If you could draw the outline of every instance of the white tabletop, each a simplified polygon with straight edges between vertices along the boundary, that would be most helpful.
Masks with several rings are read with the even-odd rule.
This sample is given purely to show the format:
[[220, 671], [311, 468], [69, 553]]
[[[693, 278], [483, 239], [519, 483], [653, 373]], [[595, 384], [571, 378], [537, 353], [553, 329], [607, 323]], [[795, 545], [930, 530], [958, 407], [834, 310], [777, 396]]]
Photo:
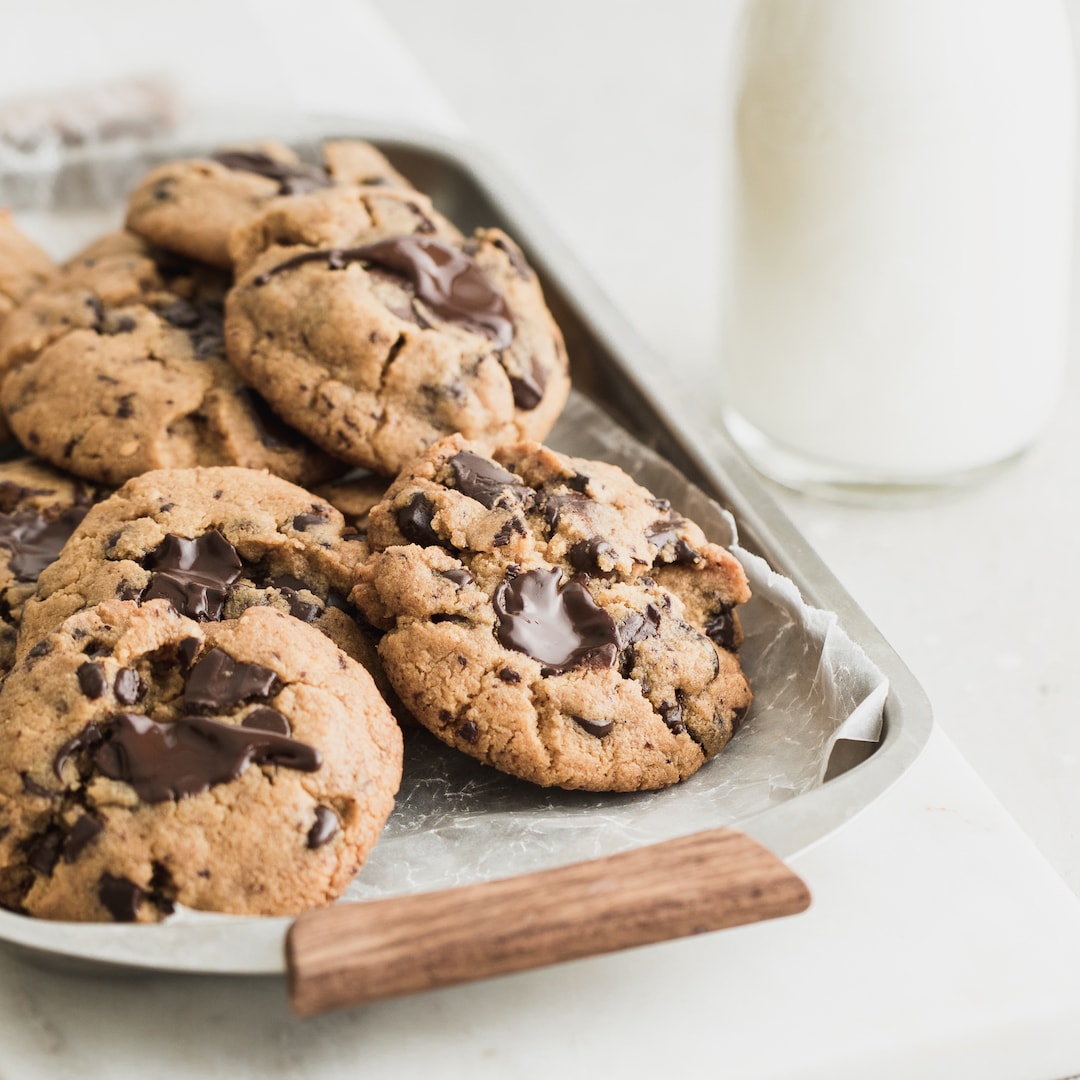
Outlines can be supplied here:
[[[1073, 364], [1062, 405], [1047, 437], [1021, 462], [988, 484], [934, 504], [868, 510], [817, 502], [776, 491], [778, 499], [927, 688], [940, 726], [923, 756], [892, 790], [843, 829], [792, 861], [815, 895], [806, 915], [302, 1022], [289, 1019], [281, 982], [102, 978], [43, 971], [0, 956], [0, 1077], [257, 1076], [523, 1076], [679, 1073], [747, 1077], [1062, 1077], [1080, 1071], [1080, 849], [1077, 845], [1080, 690], [1065, 663], [1076, 634], [1069, 580], [1080, 452], [1080, 384]], [[721, 88], [734, 3], [548, 0], [541, 6], [490, 1], [377, 0], [378, 9], [428, 75], [420, 74], [362, 3], [185, 4], [183, 16], [115, 2], [67, 6], [47, 52], [0, 45], [0, 100], [21, 89], [157, 68], [172, 71], [204, 114], [220, 100], [259, 109], [324, 111], [414, 122], [467, 131], [499, 158], [661, 358], [666, 389], [694, 385], [685, 407], [708, 414], [707, 377], [714, 351]], [[13, 21], [30, 38], [41, 22], [29, 11]]]

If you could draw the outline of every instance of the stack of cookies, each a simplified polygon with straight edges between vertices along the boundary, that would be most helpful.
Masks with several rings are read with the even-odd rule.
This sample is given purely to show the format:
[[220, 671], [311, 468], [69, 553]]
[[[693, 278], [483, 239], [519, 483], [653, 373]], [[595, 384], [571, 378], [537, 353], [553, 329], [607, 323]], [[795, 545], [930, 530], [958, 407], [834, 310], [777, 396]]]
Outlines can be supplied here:
[[598, 791], [642, 791], [682, 781], [722, 749], [746, 715], [751, 695], [737, 658], [741, 634], [736, 608], [750, 596], [740, 563], [614, 465], [564, 456], [542, 444], [566, 403], [570, 382], [566, 350], [534, 272], [511, 238], [494, 227], [465, 236], [366, 142], [327, 142], [318, 166], [271, 142], [157, 167], [131, 193], [125, 225], [56, 268], [0, 213], [0, 405], [13, 450], [0, 474], [0, 905], [35, 916], [77, 920], [156, 921], [182, 906], [247, 914], [289, 914], [336, 899], [361, 866], [391, 812], [402, 774], [402, 725], [419, 723], [449, 746], [527, 782]]

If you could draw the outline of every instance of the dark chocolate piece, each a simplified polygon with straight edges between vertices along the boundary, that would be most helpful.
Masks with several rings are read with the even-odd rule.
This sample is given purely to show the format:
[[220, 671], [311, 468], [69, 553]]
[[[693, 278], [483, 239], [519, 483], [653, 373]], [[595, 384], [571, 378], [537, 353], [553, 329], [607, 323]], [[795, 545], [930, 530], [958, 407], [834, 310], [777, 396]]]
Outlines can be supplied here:
[[202, 359], [222, 353], [224, 349], [224, 313], [222, 305], [203, 301], [194, 302], [183, 299], [178, 299], [157, 310], [160, 317], [173, 326], [186, 331], [191, 339], [196, 359]]
[[257, 706], [246, 715], [242, 722], [242, 726], [270, 732], [285, 736], [291, 736], [291, 726], [287, 717], [279, 711], [267, 706]]
[[250, 726], [239, 726], [199, 716], [183, 716], [171, 723], [160, 723], [140, 714], [122, 713], [113, 717], [104, 731], [104, 739], [93, 753], [93, 763], [104, 776], [128, 783], [145, 802], [156, 803], [202, 793], [217, 784], [237, 779], [251, 762], [275, 765], [309, 772], [319, 769], [323, 758], [315, 748], [286, 736]]
[[524, 485], [520, 478], [488, 459], [468, 451], [461, 451], [448, 461], [454, 480], [454, 487], [468, 497], [491, 509], [498, 505], [521, 505], [533, 491]]
[[228, 587], [240, 576], [243, 565], [234, 547], [216, 529], [190, 540], [170, 533], [148, 557], [147, 565], [154, 573], [149, 585], [142, 594], [142, 602], [157, 598], [168, 599], [181, 614], [200, 620], [216, 620], [220, 618]]
[[673, 734], [683, 734], [686, 730], [681, 701], [674, 704], [665, 703], [659, 706], [658, 710], [664, 723]]
[[57, 826], [49, 826], [45, 831], [30, 837], [23, 846], [27, 863], [33, 870], [44, 876], [51, 875], [59, 861], [65, 837]]
[[99, 663], [92, 661], [86, 661], [77, 669], [76, 674], [81, 692], [89, 699], [94, 700], [102, 696], [108, 690], [108, 681], [103, 666]]
[[222, 151], [211, 156], [213, 160], [231, 170], [253, 173], [278, 182], [280, 195], [292, 195], [303, 194], [331, 186], [333, 181], [326, 169], [319, 166], [303, 163], [280, 162], [263, 153], [254, 151]]
[[311, 513], [299, 514], [294, 517], [292, 521], [292, 527], [298, 531], [305, 531], [310, 527], [326, 524], [328, 520], [325, 516]]
[[145, 694], [146, 690], [137, 671], [130, 668], [121, 668], [114, 680], [114, 694], [118, 702], [124, 705], [133, 705]]
[[601, 555], [611, 555], [614, 559], [617, 555], [615, 548], [608, 542], [598, 537], [593, 537], [587, 540], [575, 542], [568, 551], [568, 560], [574, 569], [585, 572], [602, 572], [599, 560]]
[[582, 718], [574, 715], [571, 719], [589, 735], [600, 738], [606, 735], [612, 730], [614, 723], [613, 719], [595, 720]]
[[536, 569], [522, 573], [498, 585], [493, 600], [498, 622], [496, 634], [502, 645], [530, 656], [542, 663], [544, 675], [559, 674], [578, 667], [613, 667], [618, 656], [620, 636], [614, 621], [606, 611], [597, 605], [583, 583], [577, 579], [561, 584], [562, 572], [555, 568], [550, 570]]
[[706, 635], [725, 650], [732, 651], [736, 650], [736, 621], [732, 606], [724, 605], [707, 620], [704, 627]]
[[337, 815], [330, 807], [320, 805], [315, 808], [315, 820], [307, 835], [307, 847], [313, 850], [322, 846], [331, 840], [338, 831], [339, 827], [339, 821]]
[[55, 561], [66, 542], [87, 513], [87, 506], [71, 506], [54, 517], [47, 517], [32, 509], [24, 509], [11, 514], [0, 514], [0, 546], [10, 551], [9, 568], [19, 582], [35, 582], [45, 568]]
[[273, 671], [257, 664], [238, 662], [219, 648], [213, 648], [203, 655], [191, 670], [186, 680], [183, 701], [186, 708], [219, 710], [226, 709], [252, 698], [267, 698], [277, 692], [279, 680]]
[[411, 282], [418, 298], [435, 314], [444, 319], [463, 323], [490, 338], [497, 349], [505, 349], [512, 342], [514, 331], [512, 317], [501, 293], [495, 289], [470, 257], [440, 241], [419, 235], [404, 235], [361, 247], [305, 252], [281, 263], [254, 279], [255, 286], [263, 286], [275, 276], [309, 262], [325, 261], [331, 270], [343, 269], [351, 262], [367, 263], [401, 275]]
[[474, 579], [470, 572], [463, 568], [453, 568], [448, 570], [438, 571], [439, 576], [445, 578], [453, 583], [460, 588], [472, 583]]
[[673, 557], [664, 561], [680, 564], [693, 564], [699, 561], [701, 557], [686, 541], [678, 536], [677, 531], [678, 526], [684, 524], [684, 520], [676, 516], [670, 521], [659, 521], [650, 526], [646, 533], [646, 537], [658, 550], [658, 554], [671, 543], [673, 546]]
[[87, 814], [82, 814], [72, 827], [63, 845], [62, 855], [65, 862], [69, 864], [74, 862], [90, 843], [103, 832], [105, 826], [96, 818]]
[[143, 890], [128, 879], [103, 873], [99, 881], [98, 896], [102, 904], [109, 912], [116, 922], [134, 922], [137, 917], [138, 909], [143, 897]]
[[434, 511], [431, 503], [423, 493], [416, 493], [405, 506], [398, 509], [395, 516], [398, 527], [407, 541], [423, 546], [447, 546], [432, 526]]

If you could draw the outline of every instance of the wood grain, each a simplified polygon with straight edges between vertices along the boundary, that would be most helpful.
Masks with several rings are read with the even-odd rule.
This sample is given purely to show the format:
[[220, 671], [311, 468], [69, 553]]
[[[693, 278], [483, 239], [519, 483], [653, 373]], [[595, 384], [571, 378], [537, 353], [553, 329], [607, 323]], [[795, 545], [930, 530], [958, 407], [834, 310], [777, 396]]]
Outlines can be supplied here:
[[723, 827], [586, 862], [486, 883], [379, 901], [338, 905], [306, 912], [295, 921], [286, 939], [290, 1003], [301, 1017], [387, 998], [797, 913], [807, 908], [811, 897], [805, 884], [779, 860], [747, 835]]

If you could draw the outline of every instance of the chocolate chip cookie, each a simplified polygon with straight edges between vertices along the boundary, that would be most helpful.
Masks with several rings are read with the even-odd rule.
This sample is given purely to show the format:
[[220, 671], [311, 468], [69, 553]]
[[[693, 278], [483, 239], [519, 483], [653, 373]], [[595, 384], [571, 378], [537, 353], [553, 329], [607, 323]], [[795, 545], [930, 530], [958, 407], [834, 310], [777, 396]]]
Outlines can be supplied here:
[[41, 571], [55, 560], [68, 538], [103, 492], [34, 459], [24, 458], [0, 463], [0, 677], [9, 670], [14, 661], [17, 633], [24, 604], [33, 593]]
[[415, 195], [341, 188], [300, 196], [278, 205], [233, 234], [239, 277], [225, 304], [228, 356], [242, 376], [263, 393], [280, 415], [335, 457], [392, 476], [436, 439], [457, 432], [486, 447], [523, 438], [544, 438], [563, 408], [569, 389], [568, 360], [561, 335], [546, 306], [538, 280], [514, 242], [498, 229], [481, 229], [465, 241]]
[[371, 632], [355, 620], [347, 599], [357, 564], [367, 556], [367, 543], [348, 530], [339, 512], [308, 492], [271, 475], [238, 467], [152, 471], [132, 480], [88, 512], [56, 561], [39, 576], [37, 593], [24, 605], [17, 652], [21, 659], [68, 616], [108, 599], [139, 601], [166, 599], [184, 616], [206, 623], [235, 618], [251, 606], [271, 606], [319, 629], [354, 658], [374, 663]]
[[612, 465], [567, 457], [533, 442], [504, 447], [490, 459], [458, 435], [440, 441], [398, 478], [369, 516], [370, 559], [360, 568], [353, 599], [371, 622], [387, 631], [378, 648], [391, 683], [417, 719], [443, 741], [506, 772], [543, 785], [617, 791], [657, 788], [684, 779], [722, 749], [742, 721], [752, 698], [737, 657], [741, 634], [736, 607], [750, 597], [743, 568], [729, 552], [706, 539], [699, 528]]
[[54, 273], [56, 268], [51, 258], [17, 228], [9, 211], [0, 208], [0, 323], [32, 292], [42, 284]]
[[161, 920], [179, 904], [190, 908], [255, 915], [289, 915], [336, 898], [359, 869], [390, 813], [401, 776], [401, 733], [366, 672], [313, 629], [271, 608], [252, 608], [235, 621], [203, 624], [182, 615], [164, 599], [142, 605], [113, 600], [71, 617], [10, 674], [0, 693], [0, 904], [45, 918], [88, 921], [147, 922]]
[[316, 483], [344, 469], [279, 420], [263, 400], [240, 380], [223, 355], [223, 297], [230, 281], [224, 273], [157, 251], [130, 234], [115, 234], [85, 250], [7, 319], [0, 333], [0, 372], [7, 372], [0, 399], [12, 430], [26, 449], [65, 469], [95, 482], [114, 485], [150, 469], [223, 464], [266, 469], [300, 483]]
[[228, 244], [230, 231], [277, 199], [339, 184], [410, 189], [410, 185], [371, 144], [356, 140], [330, 141], [323, 146], [323, 165], [303, 163], [293, 151], [277, 142], [226, 149], [208, 158], [169, 162], [151, 171], [130, 195], [126, 220], [127, 227], [158, 246], [225, 269], [232, 265]]

